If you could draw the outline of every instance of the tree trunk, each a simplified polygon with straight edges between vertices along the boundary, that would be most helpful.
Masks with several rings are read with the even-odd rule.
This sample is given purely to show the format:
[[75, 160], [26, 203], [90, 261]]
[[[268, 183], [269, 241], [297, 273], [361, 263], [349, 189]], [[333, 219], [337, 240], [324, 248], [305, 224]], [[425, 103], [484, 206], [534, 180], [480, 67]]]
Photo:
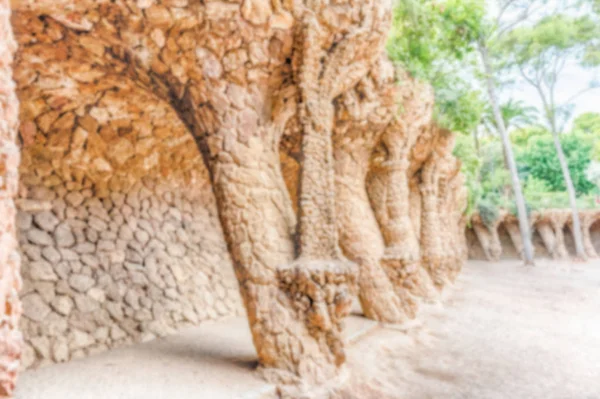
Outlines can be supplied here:
[[511, 176], [513, 190], [517, 207], [520, 230], [523, 241], [523, 250], [524, 260], [527, 265], [533, 265], [534, 259], [534, 254], [525, 200], [524, 198], [516, 164], [510, 140], [503, 121], [496, 93], [495, 84], [493, 78], [493, 72], [489, 57], [488, 50], [483, 39], [479, 39], [478, 46], [482, 61], [485, 70], [488, 93], [493, 108], [494, 114], [502, 140], [507, 162]]
[[473, 133], [474, 147], [475, 145], [476, 154], [479, 158], [481, 156], [480, 151], [480, 146], [479, 133], [478, 129], [474, 129]]
[[584, 260], [587, 258], [585, 248], [583, 243], [583, 239], [579, 214], [577, 206], [575, 189], [572, 180], [567, 161], [556, 129], [552, 129], [554, 143], [565, 181], [566, 186], [569, 198], [570, 205], [572, 212], [572, 229], [575, 245], [577, 258]]

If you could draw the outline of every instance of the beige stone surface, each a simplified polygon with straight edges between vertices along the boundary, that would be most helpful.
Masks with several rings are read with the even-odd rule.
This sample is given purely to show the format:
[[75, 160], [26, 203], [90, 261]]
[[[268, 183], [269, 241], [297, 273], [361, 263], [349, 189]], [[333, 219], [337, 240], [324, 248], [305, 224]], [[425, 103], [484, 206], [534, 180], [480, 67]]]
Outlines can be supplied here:
[[[501, 212], [499, 217], [490, 225], [486, 225], [478, 214], [473, 215], [471, 219], [471, 226], [467, 231], [469, 254], [470, 259], [486, 259], [494, 262], [501, 258], [522, 258], [522, 242], [517, 218], [513, 215], [506, 212]], [[556, 260], [568, 260], [575, 251], [572, 234], [571, 211], [567, 209], [548, 209], [546, 210], [533, 212], [530, 218], [530, 223], [532, 227], [533, 241], [537, 256], [543, 258], [549, 257]], [[600, 210], [589, 209], [580, 212], [582, 235], [587, 256], [590, 260], [597, 259], [600, 248], [599, 241], [594, 239], [600, 230]]]
[[18, 294], [21, 287], [20, 260], [16, 238], [16, 211], [14, 200], [17, 194], [18, 180], [18, 168], [20, 160], [20, 153], [17, 143], [18, 111], [19, 104], [16, 96], [12, 73], [13, 56], [16, 50], [16, 46], [10, 21], [10, 5], [8, 0], [1, 0], [0, 5], [0, 397], [11, 396], [19, 366], [19, 360], [22, 350], [22, 338], [18, 325], [22, 310]]
[[[18, 219], [22, 221], [18, 231], [23, 258], [22, 274], [25, 284], [21, 292], [25, 314], [20, 323], [26, 341], [22, 367], [26, 368], [63, 361], [115, 347], [174, 333], [177, 329], [226, 316], [241, 314], [242, 310], [236, 281], [217, 217], [213, 195], [205, 190], [184, 190], [184, 184], [145, 178], [123, 192], [113, 190], [105, 199], [94, 196], [94, 185], [87, 189], [68, 191], [64, 184], [45, 191], [43, 195], [53, 197], [51, 210], [38, 213], [20, 210]], [[50, 350], [40, 350], [32, 343], [47, 338]], [[33, 195], [40, 190], [34, 185], [29, 192]], [[88, 338], [75, 342], [83, 333]]]
[[303, 2], [248, 0], [238, 2], [170, 0], [90, 0], [62, 3], [24, 0], [14, 3], [12, 23], [19, 46], [14, 71], [20, 102], [22, 157], [17, 218], [25, 284], [21, 296], [26, 307], [21, 326], [26, 338], [22, 367], [35, 367], [78, 358], [128, 344], [174, 333], [177, 329], [239, 312], [243, 302], [261, 368], [268, 379], [285, 384], [327, 383], [340, 377], [345, 359], [342, 323], [356, 294], [366, 315], [374, 320], [399, 323], [415, 317], [420, 300], [433, 300], [458, 273], [465, 254], [461, 228], [436, 230], [439, 225], [461, 226], [465, 199], [459, 163], [452, 157], [453, 135], [432, 121], [433, 91], [392, 66], [383, 53], [393, 4], [379, 1]]

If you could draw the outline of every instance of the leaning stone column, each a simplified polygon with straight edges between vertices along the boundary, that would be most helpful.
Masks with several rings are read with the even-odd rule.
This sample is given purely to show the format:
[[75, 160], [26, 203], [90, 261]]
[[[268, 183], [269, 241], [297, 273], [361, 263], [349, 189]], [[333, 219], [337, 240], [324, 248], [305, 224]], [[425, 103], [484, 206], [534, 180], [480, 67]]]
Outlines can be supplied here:
[[503, 221], [503, 224], [520, 259], [523, 259], [523, 244], [519, 226], [518, 224], [518, 220], [515, 215], [507, 214]]
[[17, 193], [18, 181], [18, 167], [20, 160], [20, 151], [16, 144], [18, 123], [18, 102], [15, 92], [15, 85], [12, 79], [12, 67], [13, 55], [16, 50], [16, 44], [14, 40], [10, 20], [10, 6], [8, 0], [0, 0], [0, 397], [11, 397], [14, 389], [20, 362], [22, 339], [18, 326], [21, 310], [18, 292], [21, 288], [20, 261], [17, 245], [15, 225], [16, 210], [13, 200]]
[[457, 162], [456, 168], [456, 174], [448, 181], [448, 194], [445, 199], [444, 206], [441, 211], [446, 235], [445, 243], [447, 256], [449, 257], [447, 273], [451, 281], [454, 281], [461, 270], [465, 260], [464, 255], [467, 250], [465, 238], [465, 228], [467, 201], [468, 192], [465, 186], [465, 180], [464, 176], [460, 171], [460, 162]]
[[411, 223], [415, 234], [420, 240], [421, 234], [421, 227], [422, 205], [422, 200], [420, 191], [419, 186], [419, 180], [418, 176], [411, 176], [409, 183], [409, 206]]
[[491, 261], [499, 261], [502, 253], [502, 248], [498, 232], [498, 226], [503, 219], [504, 215], [500, 215], [497, 219], [490, 224], [486, 224], [478, 213], [473, 215], [472, 220], [473, 229], [488, 260]]
[[451, 273], [452, 265], [455, 257], [453, 249], [448, 246], [450, 229], [447, 225], [449, 216], [447, 206], [449, 191], [449, 181], [459, 172], [460, 166], [452, 155], [452, 150], [454, 146], [454, 137], [452, 133], [433, 125], [431, 128], [434, 133], [434, 139], [431, 153], [421, 169], [421, 182], [420, 186], [422, 198], [422, 225], [421, 240], [424, 264], [437, 287], [441, 289], [447, 283]]
[[436, 293], [430, 278], [422, 266], [418, 234], [410, 215], [417, 210], [412, 210], [410, 201], [409, 172], [411, 150], [431, 120], [433, 96], [430, 87], [418, 83], [406, 73], [398, 71], [399, 91], [402, 109], [398, 119], [391, 123], [384, 133], [373, 163], [369, 181], [369, 194], [385, 240], [386, 247], [382, 262], [390, 278], [399, 292], [406, 291], [415, 296], [425, 298], [435, 297]]
[[402, 137], [393, 137], [392, 133], [398, 129], [398, 123], [393, 123], [384, 136], [384, 144], [388, 153], [388, 158], [375, 166], [370, 185], [370, 192], [373, 204], [375, 203], [374, 196], [381, 195], [383, 203], [378, 208], [378, 219], [384, 236], [386, 247], [381, 261], [398, 291], [407, 291], [418, 297], [427, 298], [436, 296], [432, 290], [431, 281], [420, 264], [420, 248], [418, 238], [410, 217], [410, 192], [408, 179], [409, 159], [409, 149], [403, 146]]
[[545, 246], [550, 256], [554, 259], [558, 258], [556, 251], [556, 241], [554, 233], [551, 225], [547, 219], [543, 215], [538, 213], [536, 216], [536, 221], [534, 227], [540, 235]]
[[438, 191], [439, 187], [433, 164], [428, 161], [422, 172], [422, 180], [420, 184], [420, 189], [422, 201], [422, 219], [421, 234], [422, 256], [422, 262], [432, 279], [438, 289], [441, 289], [447, 284], [446, 275], [441, 271], [443, 250], [441, 235], [439, 231], [439, 216], [438, 211], [439, 207], [438, 196]]
[[564, 233], [564, 228], [570, 215], [570, 211], [560, 210], [550, 210], [545, 213], [554, 231], [555, 243], [555, 247], [554, 252], [557, 259], [565, 260], [569, 258], [569, 254], [565, 244]]
[[372, 152], [385, 128], [393, 118], [396, 110], [393, 67], [384, 55], [370, 73], [356, 88], [346, 93], [336, 101], [336, 126], [334, 130], [334, 152], [335, 164], [337, 216], [340, 244], [345, 255], [359, 266], [359, 299], [365, 316], [375, 320], [392, 323], [399, 323], [415, 315], [416, 304], [403, 292], [397, 292], [381, 264], [385, 246], [382, 234], [367, 194], [366, 183]]
[[[204, 155], [210, 171], [220, 219], [235, 269], [260, 365], [268, 379], [283, 384], [320, 384], [336, 377], [345, 357], [341, 335], [341, 320], [349, 313], [355, 277], [353, 271], [335, 263], [297, 262], [295, 243], [296, 223], [291, 202], [282, 177], [279, 156], [279, 140], [285, 124], [293, 110], [294, 101], [287, 97], [286, 104], [291, 104], [292, 111], [276, 106], [268, 120], [250, 130], [242, 121], [204, 137], [197, 135], [200, 147], [209, 150]], [[239, 113], [234, 109], [226, 109], [226, 116]], [[255, 112], [250, 107], [241, 113]], [[195, 107], [190, 101], [190, 110]], [[195, 118], [201, 117], [195, 112]]]
[[[600, 212], [596, 210], [588, 210], [580, 212], [581, 224], [583, 239], [584, 246], [586, 253], [589, 258], [598, 258], [598, 254], [593, 244], [590, 230], [593, 224], [600, 219]], [[570, 219], [568, 225], [572, 232], [572, 219]]]

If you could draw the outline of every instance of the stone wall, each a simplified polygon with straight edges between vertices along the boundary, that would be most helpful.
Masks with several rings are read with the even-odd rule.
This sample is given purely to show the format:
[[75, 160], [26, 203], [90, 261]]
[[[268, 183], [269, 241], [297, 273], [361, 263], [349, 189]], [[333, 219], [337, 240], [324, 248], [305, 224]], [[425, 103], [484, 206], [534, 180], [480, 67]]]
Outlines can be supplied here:
[[18, 178], [19, 150], [16, 144], [18, 120], [18, 103], [15, 93], [15, 86], [12, 79], [12, 68], [13, 54], [16, 49], [16, 45], [10, 24], [10, 8], [8, 0], [0, 0], [0, 397], [10, 396], [13, 390], [18, 369], [21, 349], [21, 335], [18, 329], [18, 324], [21, 311], [18, 294], [21, 284], [21, 280], [19, 270], [20, 262], [15, 235], [15, 220], [16, 210], [12, 198], [17, 194]]
[[207, 171], [195, 143], [168, 103], [138, 85], [127, 76], [127, 64], [117, 61], [109, 62], [97, 54], [94, 39], [82, 40], [58, 22], [22, 12], [12, 19], [20, 47], [16, 60], [15, 75], [22, 104], [20, 136], [23, 145], [17, 221], [19, 242], [23, 257], [24, 286], [21, 292], [24, 314], [20, 324], [26, 341], [21, 366], [25, 368], [65, 361], [119, 346], [170, 334], [177, 330], [203, 321], [240, 313], [242, 309], [232, 265], [223, 236]]
[[70, 191], [62, 184], [48, 188], [32, 187], [27, 200], [21, 200], [17, 223], [24, 262], [22, 270], [24, 286], [21, 292], [24, 310], [21, 326], [26, 342], [22, 367], [40, 366], [51, 362], [61, 362], [139, 341], [143, 341], [170, 334], [181, 328], [207, 320], [240, 313], [241, 309], [237, 285], [215, 211], [214, 200], [210, 192], [194, 192], [174, 183], [153, 179], [145, 179], [122, 192], [112, 191], [105, 196], [98, 196], [93, 187]]

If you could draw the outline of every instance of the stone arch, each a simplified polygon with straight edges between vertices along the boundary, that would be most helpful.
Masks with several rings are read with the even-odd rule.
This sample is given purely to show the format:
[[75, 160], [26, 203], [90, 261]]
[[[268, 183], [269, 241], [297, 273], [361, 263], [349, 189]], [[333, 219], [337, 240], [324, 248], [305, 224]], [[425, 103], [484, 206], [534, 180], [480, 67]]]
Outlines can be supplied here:
[[[439, 289], [459, 270], [462, 252], [441, 244], [435, 226], [460, 220], [460, 212], [441, 214], [467, 198], [460, 192], [459, 165], [451, 155], [452, 134], [430, 123], [433, 97], [416, 104], [410, 143], [406, 143], [402, 126], [395, 126], [400, 151], [389, 159], [403, 188], [383, 199], [391, 224], [380, 223], [370, 208], [364, 180], [374, 147], [395, 113], [391, 65], [381, 56], [390, 19], [389, 4], [372, 0], [331, 5], [331, 9], [306, 9], [320, 3], [271, 3], [248, 1], [238, 3], [125, 0], [121, 2], [80, 1], [57, 12], [55, 1], [16, 1], [19, 12], [13, 22], [22, 46], [15, 71], [21, 107], [23, 158], [17, 226], [24, 256], [25, 365], [37, 365], [98, 352], [112, 346], [167, 333], [179, 326], [239, 310], [238, 290], [244, 304], [260, 362], [278, 382], [325, 383], [336, 377], [344, 361], [341, 321], [348, 313], [358, 276], [365, 309], [376, 319], [398, 322], [413, 311], [407, 291], [425, 296], [405, 274], [433, 278]], [[400, 253], [402, 221], [413, 239], [409, 257]], [[349, 210], [363, 212], [370, 222], [363, 232]], [[346, 255], [359, 266], [346, 260], [338, 242], [340, 230], [351, 232], [341, 239]], [[431, 92], [410, 86], [417, 97]], [[407, 216], [409, 203], [420, 211]], [[444, 239], [448, 239], [452, 230], [444, 229]], [[234, 269], [236, 279], [225, 276]], [[301, 131], [303, 140], [291, 137]], [[208, 245], [213, 251], [197, 252]], [[419, 238], [425, 250], [418, 252]]]
[[509, 220], [504, 219], [498, 226], [498, 233], [499, 239], [501, 243], [502, 249], [501, 259], [512, 258], [518, 258], [522, 259], [522, 254], [521, 245], [519, 245], [520, 235], [514, 233], [513, 226]]
[[[110, 64], [124, 61], [123, 75], [130, 74], [170, 103], [193, 136], [204, 160], [216, 199], [218, 214], [246, 306], [255, 344], [262, 365], [283, 370], [287, 381], [302, 377], [323, 381], [333, 376], [343, 360], [339, 321], [348, 311], [348, 288], [353, 285], [353, 267], [341, 257], [333, 215], [335, 202], [330, 189], [333, 184], [330, 149], [322, 148], [320, 135], [330, 135], [334, 98], [354, 86], [367, 72], [382, 49], [390, 13], [375, 1], [358, 3], [362, 20], [343, 18], [349, 10], [334, 7], [332, 14], [341, 14], [337, 25], [323, 20], [321, 14], [299, 12], [294, 17], [287, 5], [250, 7], [217, 2], [179, 7], [177, 2], [166, 5], [139, 0], [134, 6], [121, 8], [118, 4], [77, 3], [69, 16], [51, 14], [53, 22], [35, 21], [34, 27], [48, 36], [49, 42], [63, 41], [62, 28], [52, 29], [58, 23], [81, 34], [80, 45], [100, 59], [109, 51]], [[95, 171], [104, 193], [113, 188], [103, 177], [113, 171], [112, 157], [118, 163], [127, 163], [132, 144], [121, 138], [121, 130], [97, 132], [100, 138], [116, 134], [119, 145], [115, 151], [103, 149], [94, 134], [79, 132], [80, 139], [63, 142], [72, 119], [83, 119], [87, 110], [80, 115], [59, 119], [62, 136], [53, 139], [79, 157], [98, 150], [90, 155], [91, 170], [79, 171], [86, 180]], [[296, 218], [281, 172], [279, 143], [288, 121], [297, 113], [298, 99], [302, 99], [298, 121], [304, 132], [302, 147], [306, 162], [300, 177], [313, 176], [301, 182], [299, 214], [300, 226], [296, 231]], [[98, 76], [92, 68], [81, 70], [73, 65], [80, 79], [89, 79], [98, 84], [107, 84], [106, 76]], [[50, 129], [57, 123], [50, 111], [43, 115]], [[28, 6], [49, 6], [50, 2], [22, 2], [25, 11]], [[71, 145], [85, 140], [90, 145], [71, 151]], [[37, 128], [28, 123], [25, 134], [36, 135]], [[52, 13], [53, 7], [38, 8], [37, 13]], [[300, 249], [305, 264], [294, 263]], [[102, 117], [93, 105], [93, 118]], [[68, 59], [72, 51], [58, 52]], [[297, 47], [291, 63], [293, 45]], [[289, 332], [282, 337], [280, 331], [285, 329]], [[122, 134], [131, 133], [126, 126]]]
[[563, 231], [564, 242], [564, 246], [566, 250], [567, 256], [569, 256], [576, 253], [575, 243], [573, 234], [572, 227], [570, 220], [569, 221], [565, 223], [562, 229]]
[[600, 254], [600, 217], [597, 217], [594, 222], [590, 225], [589, 232], [590, 230], [590, 240], [592, 244], [595, 251]]
[[[598, 253], [594, 246], [592, 236], [592, 228], [596, 222], [600, 219], [600, 212], [591, 208], [590, 210], [583, 210], [579, 212], [581, 224], [583, 242], [587, 257], [593, 259], [598, 258]], [[572, 228], [573, 229], [572, 217], [569, 217], [566, 226], [568, 231], [569, 247], [573, 253], [575, 252], [574, 247]]]
[[[191, 136], [168, 102], [129, 72], [129, 64], [117, 57], [107, 57], [100, 50], [104, 43], [73, 36], [70, 28], [51, 18], [42, 21], [33, 13], [17, 13], [13, 25], [21, 46], [15, 64], [15, 80], [22, 105], [20, 134], [22, 145], [21, 179], [17, 223], [24, 262], [22, 269], [26, 284], [22, 292], [25, 314], [21, 326], [25, 336], [23, 367], [63, 361], [128, 343], [168, 334], [183, 326], [242, 312], [237, 283], [233, 274], [230, 257], [223, 239], [207, 170]], [[62, 37], [61, 42], [39, 40], [44, 35]], [[38, 39], [30, 36], [31, 29], [38, 29]]]
[[536, 213], [534, 227], [541, 237], [545, 247], [551, 257], [551, 258], [559, 260], [568, 258], [569, 254], [565, 244], [564, 233], [565, 225], [568, 219], [568, 211], [550, 209]]
[[541, 257], [547, 258], [551, 258], [551, 255], [540, 233], [536, 227], [534, 223], [531, 230], [532, 236], [532, 243], [534, 247], [536, 252], [536, 256]]
[[500, 240], [498, 229], [504, 218], [505, 214], [503, 211], [491, 224], [486, 224], [478, 212], [471, 217], [472, 229], [484, 253], [486, 259], [490, 261], [498, 261], [502, 254], [502, 244]]

